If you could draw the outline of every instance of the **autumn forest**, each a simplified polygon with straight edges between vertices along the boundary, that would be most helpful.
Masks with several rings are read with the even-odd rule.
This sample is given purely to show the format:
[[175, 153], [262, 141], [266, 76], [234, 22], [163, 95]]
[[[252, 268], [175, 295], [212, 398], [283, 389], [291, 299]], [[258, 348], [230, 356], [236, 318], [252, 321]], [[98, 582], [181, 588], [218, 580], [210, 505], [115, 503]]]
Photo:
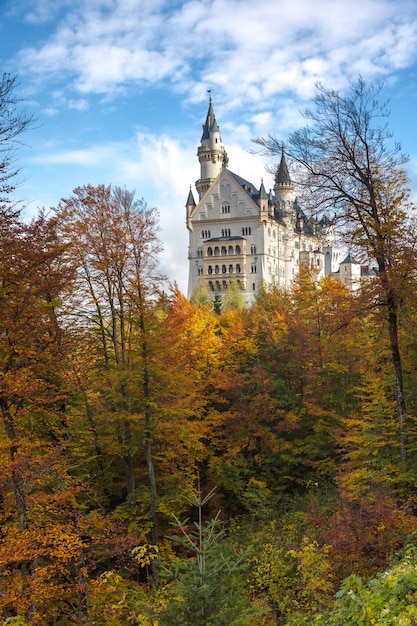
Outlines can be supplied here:
[[[300, 183], [320, 208], [330, 200], [342, 223], [346, 245], [376, 267], [375, 278], [353, 293], [330, 276], [321, 280], [303, 266], [291, 289], [261, 288], [253, 304], [245, 304], [237, 287], [215, 302], [200, 282], [190, 301], [161, 275], [158, 212], [129, 190], [109, 185], [81, 185], [55, 207], [28, 221], [11, 198], [15, 173], [13, 142], [33, 120], [19, 110], [15, 79], [3, 75], [0, 96], [0, 623], [18, 626], [83, 625], [198, 626], [408, 625], [417, 624], [417, 259], [412, 209], [401, 157], [382, 130], [374, 130], [375, 92], [360, 80], [345, 99], [319, 86], [310, 130], [298, 131], [288, 140], [288, 158], [300, 172]], [[269, 154], [281, 149], [278, 141], [272, 137], [256, 140]]]

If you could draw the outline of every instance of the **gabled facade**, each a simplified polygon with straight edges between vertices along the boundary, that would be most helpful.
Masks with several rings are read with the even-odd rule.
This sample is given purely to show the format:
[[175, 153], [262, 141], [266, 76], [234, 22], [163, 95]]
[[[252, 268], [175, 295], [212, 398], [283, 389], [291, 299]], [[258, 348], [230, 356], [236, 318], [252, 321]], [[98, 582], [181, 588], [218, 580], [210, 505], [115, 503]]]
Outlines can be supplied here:
[[248, 302], [252, 301], [261, 281], [266, 285], [273, 284], [288, 288], [297, 274], [301, 262], [313, 268], [319, 278], [337, 271], [340, 263], [340, 252], [334, 245], [334, 224], [325, 218], [320, 221], [308, 219], [295, 199], [293, 183], [290, 178], [283, 150], [275, 178], [274, 189], [267, 193], [262, 180], [259, 188], [229, 170], [227, 153], [224, 148], [210, 97], [209, 107], [197, 153], [200, 165], [200, 178], [194, 183], [199, 198], [196, 203], [191, 188], [186, 203], [186, 221], [189, 232], [189, 271], [188, 298], [201, 277], [213, 294], [223, 294], [233, 278], [237, 279]]

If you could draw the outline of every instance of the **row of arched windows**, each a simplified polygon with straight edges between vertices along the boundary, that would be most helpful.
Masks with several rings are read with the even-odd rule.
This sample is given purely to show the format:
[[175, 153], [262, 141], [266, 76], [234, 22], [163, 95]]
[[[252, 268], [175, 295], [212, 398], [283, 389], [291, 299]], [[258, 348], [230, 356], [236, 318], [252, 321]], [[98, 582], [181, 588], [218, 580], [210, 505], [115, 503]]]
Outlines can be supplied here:
[[[226, 274], [224, 273], [228, 273], [230, 274], [234, 273], [234, 268], [232, 264], [229, 264], [228, 268], [224, 263], [221, 267], [221, 273]], [[215, 264], [214, 269], [212, 265], [208, 266], [208, 274], [219, 274], [220, 272], [220, 266]], [[236, 264], [235, 269], [235, 273], [241, 273], [241, 268], [240, 264]]]
[[215, 246], [214, 248], [210, 246], [207, 249], [207, 256], [212, 257], [210, 256], [231, 255], [235, 255], [233, 254], [240, 255], [241, 253], [241, 249], [240, 245], [233, 246], [229, 245], [228, 247], [224, 246], [218, 247], [220, 246]]
[[[221, 234], [222, 237], [230, 237], [231, 235], [231, 230], [232, 229], [228, 228], [226, 229], [222, 229]], [[207, 239], [211, 237], [211, 233], [210, 230], [203, 230], [201, 235], [203, 239]], [[242, 235], [245, 236], [251, 235], [251, 227], [243, 227], [242, 230]], [[229, 206], [229, 211], [223, 211], [226, 212], [230, 212], [230, 208]]]
[[228, 204], [224, 204], [223, 203], [221, 211], [223, 215], [224, 214], [230, 213], [230, 205]]

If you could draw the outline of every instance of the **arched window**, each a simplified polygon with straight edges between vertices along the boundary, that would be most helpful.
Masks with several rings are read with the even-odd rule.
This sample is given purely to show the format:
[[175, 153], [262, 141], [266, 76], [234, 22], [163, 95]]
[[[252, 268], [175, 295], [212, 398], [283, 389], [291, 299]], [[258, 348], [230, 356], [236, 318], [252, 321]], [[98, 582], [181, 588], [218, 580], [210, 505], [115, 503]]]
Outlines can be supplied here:
[[213, 273], [213, 269], [211, 265], [209, 266], [208, 267], [208, 274], [212, 275], [211, 274]]
[[251, 254], [256, 254], [256, 246], [251, 246]]
[[229, 267], [229, 274], [232, 274], [233, 272], [233, 265], [230, 264]]
[[221, 212], [222, 210], [222, 214], [230, 213], [230, 205], [228, 204], [223, 204], [222, 207]]
[[234, 251], [233, 246], [229, 246], [228, 249], [228, 253], [229, 255], [233, 255], [234, 253]]
[[217, 264], [215, 267], [215, 274], [219, 274], [219, 267]]
[[225, 246], [222, 246], [221, 251], [221, 255], [227, 255], [227, 250]]
[[236, 252], [236, 254], [240, 255], [241, 253], [241, 249], [239, 245], [237, 245], [235, 250]]
[[241, 268], [240, 264], [237, 264], [236, 267], [236, 273], [240, 273], [241, 272]]
[[222, 265], [222, 273], [226, 273], [227, 269], [226, 271], [226, 265]]
[[207, 256], [211, 257], [212, 255], [213, 257], [213, 251], [211, 247], [208, 247], [207, 250]]
[[214, 249], [214, 256], [219, 256], [219, 248], [217, 245]]
[[222, 286], [225, 291], [227, 288], [227, 284], [226, 280], [223, 280], [222, 282]]
[[212, 291], [214, 291], [214, 286], [212, 281], [209, 281], [209, 289]]

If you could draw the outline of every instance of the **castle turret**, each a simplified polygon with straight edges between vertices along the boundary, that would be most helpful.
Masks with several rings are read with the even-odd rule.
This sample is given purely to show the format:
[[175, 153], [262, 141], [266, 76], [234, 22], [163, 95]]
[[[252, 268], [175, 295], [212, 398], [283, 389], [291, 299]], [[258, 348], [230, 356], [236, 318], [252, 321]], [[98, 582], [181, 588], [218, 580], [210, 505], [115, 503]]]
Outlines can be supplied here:
[[349, 290], [353, 291], [357, 290], [360, 286], [361, 274], [361, 267], [360, 263], [353, 258], [350, 253], [349, 253], [345, 259], [340, 263], [339, 270], [340, 275], [339, 277], [342, 282], [346, 285]]
[[282, 146], [282, 151], [280, 163], [276, 172], [274, 190], [276, 198], [276, 206], [279, 213], [284, 219], [286, 218], [295, 219], [295, 214], [293, 206], [294, 204], [294, 186], [290, 178], [284, 152], [284, 146]]
[[200, 199], [220, 172], [222, 168], [227, 165], [227, 158], [224, 147], [222, 144], [219, 127], [216, 120], [212, 104], [212, 99], [210, 95], [209, 107], [202, 134], [201, 141], [197, 154], [200, 164], [200, 178], [196, 182], [196, 187]]
[[262, 179], [259, 193], [258, 202], [257, 202], [261, 212], [261, 218], [264, 219], [268, 216], [268, 212], [269, 197], [265, 189], [264, 184]]

